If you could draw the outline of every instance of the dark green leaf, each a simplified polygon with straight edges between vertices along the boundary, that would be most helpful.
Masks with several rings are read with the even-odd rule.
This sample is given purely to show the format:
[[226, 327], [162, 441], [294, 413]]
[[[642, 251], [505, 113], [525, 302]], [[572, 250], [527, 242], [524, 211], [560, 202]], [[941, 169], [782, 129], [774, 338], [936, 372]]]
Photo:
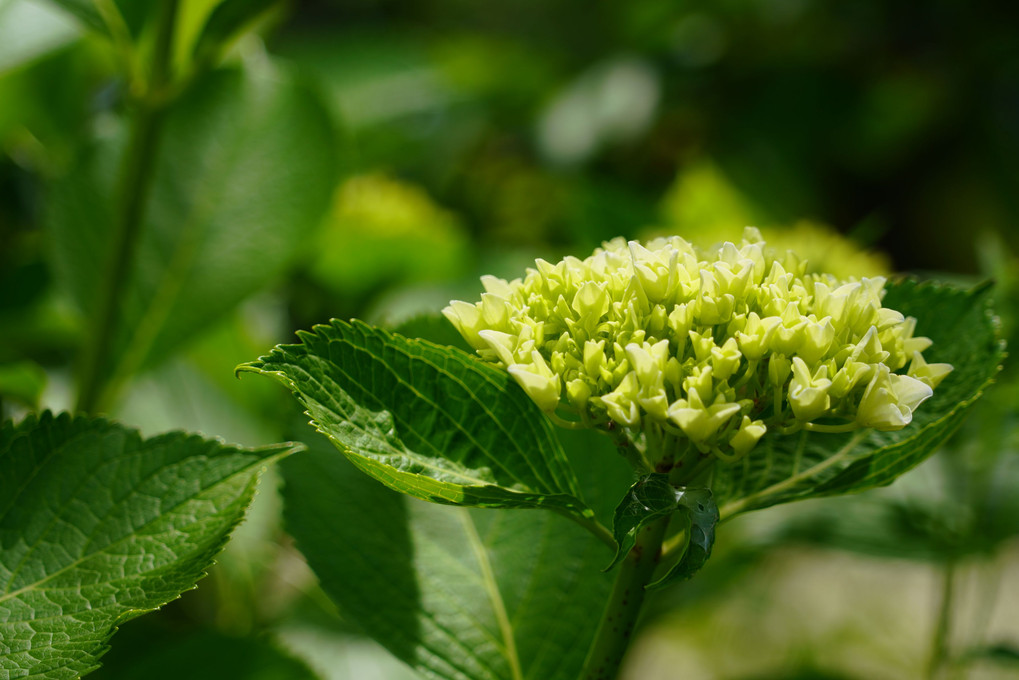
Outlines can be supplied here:
[[615, 557], [605, 571], [611, 570], [628, 554], [635, 544], [638, 532], [653, 521], [671, 515], [677, 508], [677, 490], [669, 483], [667, 474], [652, 473], [640, 479], [632, 485], [616, 508], [613, 524], [613, 533], [618, 547]]
[[179, 432], [143, 440], [137, 432], [104, 420], [45, 415], [15, 425], [8, 421], [0, 429], [0, 630], [0, 670], [14, 677], [75, 678], [95, 668], [118, 624], [162, 605], [193, 586], [208, 568], [249, 505], [259, 474], [266, 464], [295, 449], [291, 444], [244, 450]]
[[964, 656], [968, 659], [975, 660], [984, 660], [994, 662], [1000, 666], [1015, 669], [1019, 669], [1019, 644], [1003, 642], [996, 644], [981, 648], [971, 650]]
[[278, 0], [224, 0], [213, 11], [205, 25], [195, 47], [195, 55], [201, 55], [220, 48], [247, 25], [253, 22], [262, 14], [272, 7], [277, 4]]
[[930, 337], [935, 344], [924, 354], [929, 362], [948, 362], [956, 368], [915, 413], [911, 426], [892, 432], [862, 431], [844, 434], [801, 433], [788, 436], [767, 436], [749, 456], [732, 466], [718, 466], [712, 486], [724, 517], [793, 500], [848, 493], [888, 484], [931, 454], [957, 429], [970, 406], [983, 393], [1000, 367], [1004, 352], [996, 332], [996, 324], [986, 305], [987, 288], [966, 291], [948, 286], [903, 281], [888, 287], [884, 305], [917, 319], [916, 334]]
[[317, 676], [303, 663], [281, 651], [270, 639], [251, 637], [235, 637], [211, 630], [191, 630], [186, 633], [170, 630], [165, 626], [141, 626], [141, 621], [133, 622], [118, 633], [117, 642], [110, 653], [103, 657], [103, 666], [91, 677], [95, 680], [111, 679], [120, 680], [228, 680], [316, 680]]
[[[333, 185], [336, 160], [330, 121], [318, 99], [285, 69], [268, 68], [264, 71], [220, 71], [209, 74], [167, 111], [153, 183], [128, 284], [123, 291], [119, 322], [113, 333], [114, 382], [122, 381], [140, 368], [168, 358], [184, 342], [206, 329], [249, 295], [270, 282], [288, 266], [326, 208]], [[87, 316], [93, 317], [100, 301], [94, 296], [107, 272], [116, 190], [122, 135], [113, 142], [100, 144], [71, 172], [52, 188], [48, 218], [55, 267], [62, 283]]]
[[719, 510], [709, 489], [681, 489], [677, 491], [678, 509], [686, 511], [681, 514], [685, 523], [685, 530], [688, 536], [683, 554], [672, 565], [665, 565], [661, 576], [646, 587], [650, 589], [668, 585], [676, 581], [690, 578], [701, 569], [710, 556], [715, 539], [715, 527], [719, 520]]
[[285, 461], [285, 523], [326, 591], [343, 613], [394, 654], [427, 677], [451, 680], [574, 680], [579, 673], [610, 587], [610, 579], [595, 567], [605, 548], [594, 538], [556, 513], [458, 508], [425, 503], [391, 491], [363, 475], [326, 445], [319, 449], [313, 444], [310, 451]]
[[238, 368], [271, 376], [292, 389], [316, 425], [358, 468], [395, 490], [432, 502], [488, 507], [547, 507], [587, 516], [591, 513], [578, 498], [577, 483], [547, 419], [507, 374], [459, 350], [401, 337], [356, 321], [350, 324], [335, 319], [329, 326], [317, 326], [312, 333], [301, 332], [302, 345], [280, 345], [267, 356]]
[[669, 483], [667, 474], [653, 473], [637, 481], [628, 491], [616, 509], [613, 526], [614, 536], [619, 547], [613, 561], [606, 570], [612, 569], [628, 554], [635, 544], [638, 532], [653, 521], [678, 514], [686, 526], [683, 530], [685, 546], [683, 551], [672, 564], [660, 570], [663, 574], [647, 587], [660, 587], [681, 579], [689, 578], [702, 567], [710, 555], [715, 535], [714, 530], [719, 518], [718, 511], [709, 489], [677, 488]]

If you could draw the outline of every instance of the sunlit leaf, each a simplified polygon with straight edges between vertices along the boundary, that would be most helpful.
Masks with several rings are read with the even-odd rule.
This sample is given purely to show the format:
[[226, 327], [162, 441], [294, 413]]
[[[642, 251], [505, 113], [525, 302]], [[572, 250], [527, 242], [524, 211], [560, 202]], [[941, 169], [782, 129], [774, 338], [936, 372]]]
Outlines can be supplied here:
[[432, 502], [489, 507], [547, 507], [582, 515], [591, 513], [577, 497], [577, 483], [548, 421], [506, 372], [499, 370], [459, 350], [405, 338], [361, 323], [335, 320], [328, 326], [317, 326], [312, 333], [300, 332], [302, 344], [278, 346], [267, 356], [238, 368], [271, 376], [290, 388], [312, 418], [312, 422], [359, 468], [395, 490]]
[[180, 432], [143, 439], [134, 431], [105, 420], [46, 415], [29, 418], [17, 425], [7, 421], [0, 431], [0, 673], [10, 677], [75, 678], [96, 668], [109, 640], [119, 624], [172, 600], [202, 577], [249, 505], [260, 471], [269, 463], [296, 448], [286, 443], [258, 449], [241, 449]]

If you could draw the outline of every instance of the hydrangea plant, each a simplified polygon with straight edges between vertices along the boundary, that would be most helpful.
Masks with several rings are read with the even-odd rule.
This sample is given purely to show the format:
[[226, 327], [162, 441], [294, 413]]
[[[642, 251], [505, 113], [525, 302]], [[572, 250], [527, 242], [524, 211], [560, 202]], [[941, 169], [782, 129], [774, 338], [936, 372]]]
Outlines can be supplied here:
[[[709, 559], [718, 523], [743, 512], [799, 499], [854, 492], [889, 483], [933, 452], [952, 432], [995, 374], [1003, 355], [983, 286], [971, 290], [877, 277], [844, 280], [812, 271], [793, 252], [771, 250], [756, 230], [748, 229], [742, 241], [701, 249], [676, 236], [641, 243], [611, 240], [585, 259], [569, 257], [555, 264], [540, 260], [518, 280], [483, 277], [479, 302], [453, 301], [443, 312], [475, 354], [445, 344], [410, 338], [356, 321], [322, 325], [239, 370], [267, 374], [291, 388], [317, 428], [359, 469], [392, 490], [368, 486], [347, 474], [336, 455], [313, 449], [284, 463], [288, 527], [334, 601], [392, 652], [428, 677], [462, 680], [587, 680], [615, 678], [647, 592], [692, 577]], [[607, 434], [623, 457], [609, 460], [593, 447], [568, 457], [558, 434], [564, 428]], [[427, 504], [404, 504], [407, 497], [460, 508], [455, 516]], [[436, 339], [450, 338], [448, 331], [426, 323], [415, 327]], [[587, 530], [571, 529], [558, 514]]]

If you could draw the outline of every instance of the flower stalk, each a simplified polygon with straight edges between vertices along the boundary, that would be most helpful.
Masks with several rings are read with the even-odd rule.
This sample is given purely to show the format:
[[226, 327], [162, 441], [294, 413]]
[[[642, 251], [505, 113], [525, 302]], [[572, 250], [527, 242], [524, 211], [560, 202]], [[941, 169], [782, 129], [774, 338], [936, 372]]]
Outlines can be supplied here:
[[617, 677], [620, 666], [633, 634], [645, 597], [645, 586], [649, 583], [661, 559], [662, 545], [670, 517], [665, 517], [650, 524], [640, 531], [635, 545], [619, 566], [613, 587], [594, 640], [588, 654], [580, 680], [612, 680]]

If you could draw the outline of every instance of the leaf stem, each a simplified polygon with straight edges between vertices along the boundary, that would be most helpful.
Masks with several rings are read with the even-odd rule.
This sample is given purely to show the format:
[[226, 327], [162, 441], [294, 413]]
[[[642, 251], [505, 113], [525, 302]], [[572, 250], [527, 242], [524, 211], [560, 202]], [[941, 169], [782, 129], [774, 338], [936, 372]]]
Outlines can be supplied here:
[[163, 112], [166, 105], [164, 90], [171, 79], [170, 69], [174, 30], [179, 0], [163, 0], [149, 79], [144, 95], [138, 98], [120, 171], [114, 219], [113, 245], [106, 265], [107, 277], [101, 290], [96, 313], [82, 353], [80, 388], [76, 406], [77, 411], [95, 413], [102, 409], [109, 396], [106, 391], [110, 370], [111, 351], [115, 340], [123, 291], [127, 286], [141, 229], [145, 206], [154, 172]]
[[629, 643], [644, 600], [645, 586], [649, 583], [660, 560], [662, 543], [670, 517], [665, 517], [648, 525], [638, 534], [635, 545], [620, 565], [615, 582], [579, 680], [612, 680], [617, 677], [618, 671]]

